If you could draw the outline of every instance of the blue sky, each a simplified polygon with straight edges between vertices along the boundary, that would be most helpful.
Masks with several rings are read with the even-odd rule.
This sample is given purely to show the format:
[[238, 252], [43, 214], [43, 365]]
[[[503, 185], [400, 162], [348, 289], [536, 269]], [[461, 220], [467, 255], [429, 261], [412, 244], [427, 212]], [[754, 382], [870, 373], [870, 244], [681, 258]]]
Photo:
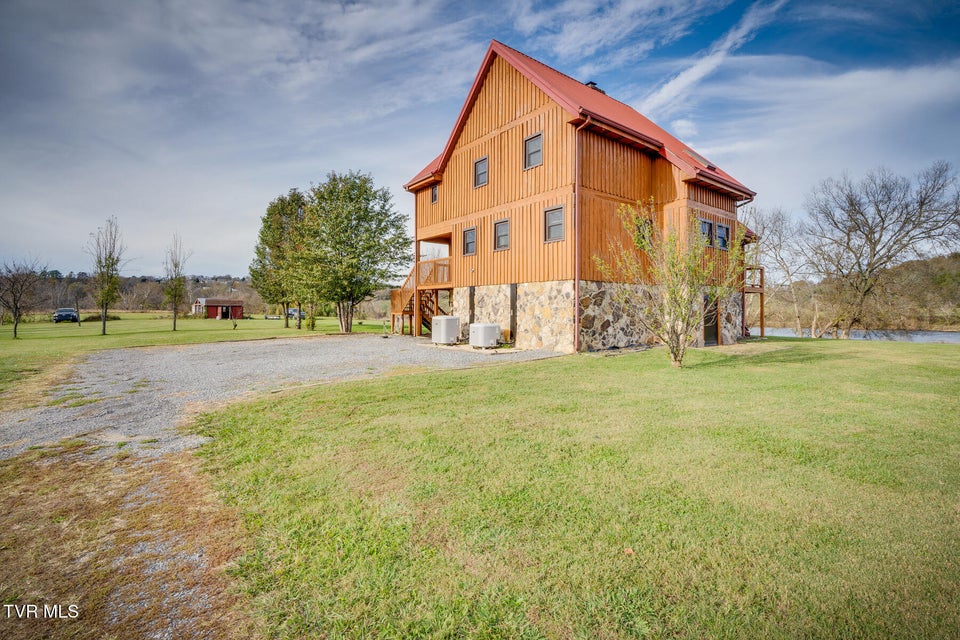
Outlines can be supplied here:
[[247, 273], [263, 209], [276, 195], [323, 180], [328, 171], [362, 170], [393, 191], [396, 208], [413, 216], [413, 199], [401, 186], [440, 152], [492, 37], [579, 79], [596, 81], [609, 94], [637, 108], [759, 193], [757, 207], [781, 206], [800, 217], [805, 195], [821, 180], [847, 171], [855, 177], [881, 165], [910, 176], [937, 158], [960, 164], [960, 6], [953, 2], [892, 2], [668, 0], [427, 2], [407, 0], [362, 0], [355, 2], [184, 0], [1, 0], [0, 23], [0, 260], [32, 256], [63, 272], [90, 270], [83, 248], [90, 233], [112, 215], [118, 219], [130, 259], [124, 274], [161, 274], [164, 249], [176, 232], [193, 253], [187, 271], [210, 275]]

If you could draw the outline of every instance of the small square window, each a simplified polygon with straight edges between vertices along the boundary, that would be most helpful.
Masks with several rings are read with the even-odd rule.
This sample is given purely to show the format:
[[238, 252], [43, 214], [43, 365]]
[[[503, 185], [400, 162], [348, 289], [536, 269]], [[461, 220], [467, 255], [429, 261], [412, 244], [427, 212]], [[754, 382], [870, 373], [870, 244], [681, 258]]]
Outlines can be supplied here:
[[476, 228], [474, 227], [463, 230], [463, 255], [472, 255], [476, 254], [477, 242]]
[[700, 228], [701, 234], [708, 246], [714, 246], [714, 227], [713, 222], [706, 220], [700, 220]]
[[729, 243], [730, 227], [725, 225], [716, 225], [716, 245], [719, 249], [726, 250], [729, 248]]
[[545, 210], [544, 215], [544, 242], [550, 242], [564, 239], [564, 207], [557, 207]]
[[474, 187], [478, 187], [486, 185], [488, 182], [488, 158], [484, 157], [474, 162]]
[[509, 248], [509, 220], [502, 220], [494, 223], [494, 250], [500, 250]]
[[539, 133], [524, 140], [524, 169], [527, 169], [542, 165], [543, 161], [542, 140], [542, 134]]
[[431, 188], [431, 203], [435, 204], [436, 203], [438, 202], [438, 185], [433, 185]]

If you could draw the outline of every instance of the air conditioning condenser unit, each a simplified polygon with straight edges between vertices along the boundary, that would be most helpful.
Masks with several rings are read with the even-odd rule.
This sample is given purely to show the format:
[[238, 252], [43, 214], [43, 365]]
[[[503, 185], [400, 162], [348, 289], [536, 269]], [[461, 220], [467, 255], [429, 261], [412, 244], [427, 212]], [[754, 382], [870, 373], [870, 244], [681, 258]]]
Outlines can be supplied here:
[[495, 323], [474, 323], [470, 325], [470, 345], [474, 347], [488, 348], [497, 346], [500, 333], [499, 325]]
[[431, 339], [433, 343], [442, 344], [454, 344], [458, 341], [459, 335], [459, 317], [455, 316], [434, 316], [431, 323]]

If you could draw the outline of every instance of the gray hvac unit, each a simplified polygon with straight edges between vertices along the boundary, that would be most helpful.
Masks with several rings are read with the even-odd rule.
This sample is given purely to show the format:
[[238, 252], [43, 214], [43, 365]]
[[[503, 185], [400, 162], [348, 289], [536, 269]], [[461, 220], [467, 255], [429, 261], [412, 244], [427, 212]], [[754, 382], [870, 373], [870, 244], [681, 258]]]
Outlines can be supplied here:
[[470, 325], [470, 345], [474, 347], [480, 347], [484, 348], [497, 346], [500, 333], [500, 328], [498, 324], [494, 323], [474, 323]]
[[459, 335], [459, 317], [455, 316], [434, 316], [432, 320], [431, 329], [431, 338], [433, 343], [442, 344], [454, 344], [458, 341]]

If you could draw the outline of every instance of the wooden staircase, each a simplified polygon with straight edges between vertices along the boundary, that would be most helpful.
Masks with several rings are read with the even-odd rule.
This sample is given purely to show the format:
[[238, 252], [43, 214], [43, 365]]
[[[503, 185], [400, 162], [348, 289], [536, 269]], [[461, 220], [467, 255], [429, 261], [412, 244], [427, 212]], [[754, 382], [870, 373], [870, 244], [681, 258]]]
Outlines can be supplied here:
[[[398, 289], [391, 290], [391, 300], [392, 330], [396, 333], [396, 319], [400, 319], [400, 333], [405, 333], [406, 318], [410, 318], [410, 326], [411, 334], [418, 335], [421, 331], [417, 331], [413, 325], [416, 316], [414, 306], [416, 287], [416, 268], [410, 273], [402, 286]], [[420, 289], [420, 296], [419, 313], [421, 321], [421, 327], [432, 332], [432, 319], [438, 315], [446, 315], [447, 311], [440, 306], [439, 293], [442, 289]], [[423, 280], [423, 272], [420, 279]]]

